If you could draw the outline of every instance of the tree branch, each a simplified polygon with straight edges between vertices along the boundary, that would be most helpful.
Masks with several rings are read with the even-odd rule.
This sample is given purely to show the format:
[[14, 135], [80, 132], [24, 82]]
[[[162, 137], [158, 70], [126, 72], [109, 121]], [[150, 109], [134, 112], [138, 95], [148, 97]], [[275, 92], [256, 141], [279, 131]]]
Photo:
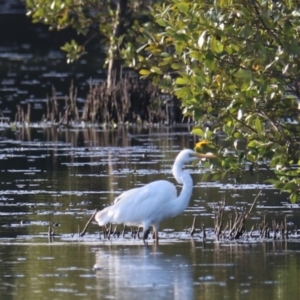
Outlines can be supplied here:
[[257, 1], [258, 0], [253, 0], [253, 4], [257, 17], [260, 21], [265, 30], [269, 32], [281, 47], [284, 48], [284, 46], [277, 36], [267, 25], [261, 16], [260, 12], [258, 8], [259, 4]]

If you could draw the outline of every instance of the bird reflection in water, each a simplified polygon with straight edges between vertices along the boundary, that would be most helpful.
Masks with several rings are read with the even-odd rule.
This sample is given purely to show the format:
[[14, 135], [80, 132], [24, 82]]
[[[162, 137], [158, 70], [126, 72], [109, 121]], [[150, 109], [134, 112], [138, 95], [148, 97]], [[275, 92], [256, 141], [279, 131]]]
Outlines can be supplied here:
[[115, 299], [142, 299], [144, 300], [163, 299], [185, 300], [194, 299], [193, 280], [193, 271], [192, 267], [183, 256], [174, 254], [165, 254], [166, 245], [160, 249], [156, 247], [115, 246], [110, 246], [112, 247], [99, 249], [96, 253], [96, 263], [94, 267], [96, 273], [97, 283], [97, 290], [102, 294], [98, 297], [111, 297]]

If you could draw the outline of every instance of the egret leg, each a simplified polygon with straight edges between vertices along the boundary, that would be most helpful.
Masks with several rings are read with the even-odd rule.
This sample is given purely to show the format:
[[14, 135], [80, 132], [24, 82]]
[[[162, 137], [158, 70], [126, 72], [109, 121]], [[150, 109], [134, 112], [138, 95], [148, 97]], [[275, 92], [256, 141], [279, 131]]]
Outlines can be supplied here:
[[153, 239], [155, 239], [155, 243], [158, 243], [159, 237], [158, 236], [158, 232], [154, 231], [153, 234]]
[[104, 240], [106, 237], [106, 232], [107, 230], [105, 225], [102, 226], [103, 236]]
[[142, 228], [138, 227], [137, 234], [137, 238], [140, 239], [140, 229]]
[[113, 232], [113, 236], [117, 235], [118, 239], [120, 234], [117, 227], [117, 226], [116, 224]]
[[136, 228], [137, 227], [132, 227], [132, 235], [134, 239], [137, 237], [138, 237], [138, 232], [139, 228], [138, 227]]
[[147, 239], [150, 232], [150, 231], [149, 227], [148, 229], [144, 230], [143, 239], [144, 244], [146, 240]]
[[154, 226], [153, 224], [153, 230], [154, 228], [153, 233], [154, 231], [153, 235], [153, 239], [155, 239], [155, 243], [158, 244], [159, 236], [158, 237], [159, 228], [159, 224], [155, 224]]
[[122, 232], [122, 236], [124, 239], [125, 233], [126, 225], [124, 224], [123, 230]]
[[111, 233], [112, 232], [111, 227], [112, 229], [112, 225], [111, 222], [109, 227], [107, 237], [109, 241]]

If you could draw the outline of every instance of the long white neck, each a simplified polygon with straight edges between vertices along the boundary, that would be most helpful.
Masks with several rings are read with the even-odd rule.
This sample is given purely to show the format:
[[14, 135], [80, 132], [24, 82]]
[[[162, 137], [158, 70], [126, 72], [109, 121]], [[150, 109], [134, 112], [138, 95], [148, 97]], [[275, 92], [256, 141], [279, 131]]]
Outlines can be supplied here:
[[177, 215], [181, 213], [187, 206], [190, 200], [192, 194], [193, 186], [193, 182], [192, 178], [189, 173], [183, 171], [183, 166], [173, 166], [173, 174], [178, 183], [183, 184], [182, 190], [181, 191], [178, 197], [174, 200], [174, 204], [171, 210], [170, 215], [172, 217]]

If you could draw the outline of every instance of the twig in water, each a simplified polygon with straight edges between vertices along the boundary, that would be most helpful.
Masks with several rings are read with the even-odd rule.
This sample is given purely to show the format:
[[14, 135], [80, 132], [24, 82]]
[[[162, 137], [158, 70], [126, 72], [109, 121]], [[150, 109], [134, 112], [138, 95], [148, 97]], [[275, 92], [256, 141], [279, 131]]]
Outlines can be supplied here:
[[52, 229], [52, 224], [50, 227], [49, 225], [48, 232], [48, 237], [53, 237], [54, 233]]
[[196, 217], [196, 215], [193, 219], [193, 221], [190, 234], [192, 237], [195, 232], [195, 228]]
[[[239, 238], [244, 234], [245, 230], [245, 223], [246, 221], [249, 217], [256, 203], [258, 198], [262, 192], [263, 191], [260, 191], [255, 198], [248, 212], [243, 211], [240, 213], [236, 212], [235, 220], [229, 233], [228, 236], [230, 238], [238, 239]], [[265, 220], [264, 223], [265, 225]]]
[[220, 235], [220, 239], [221, 237], [225, 237], [226, 236], [226, 232], [229, 226], [228, 223], [228, 221], [223, 231]]
[[215, 218], [214, 222], [215, 224], [215, 232], [216, 240], [219, 240], [220, 236], [222, 232], [223, 222], [223, 216], [225, 205], [225, 198], [223, 198], [223, 200], [221, 204], [217, 207], [214, 208], [214, 212]]
[[188, 229], [186, 225], [185, 229], [185, 233], [188, 234]]
[[287, 216], [285, 216], [284, 219], [284, 224], [285, 234], [285, 238], [288, 239], [289, 238], [288, 233], [287, 220]]
[[253, 235], [252, 234], [254, 229], [254, 225], [253, 225], [250, 231], [249, 235], [252, 239]]
[[97, 212], [97, 209], [96, 209], [93, 214], [88, 221], [84, 228], [82, 232], [81, 233], [78, 227], [79, 236], [84, 236], [89, 225], [91, 223]]
[[277, 231], [276, 224], [275, 220], [272, 220], [273, 234], [273, 240], [276, 240], [276, 233]]
[[206, 239], [206, 235], [205, 226], [203, 223], [202, 227], [203, 233], [203, 241], [207, 240]]

